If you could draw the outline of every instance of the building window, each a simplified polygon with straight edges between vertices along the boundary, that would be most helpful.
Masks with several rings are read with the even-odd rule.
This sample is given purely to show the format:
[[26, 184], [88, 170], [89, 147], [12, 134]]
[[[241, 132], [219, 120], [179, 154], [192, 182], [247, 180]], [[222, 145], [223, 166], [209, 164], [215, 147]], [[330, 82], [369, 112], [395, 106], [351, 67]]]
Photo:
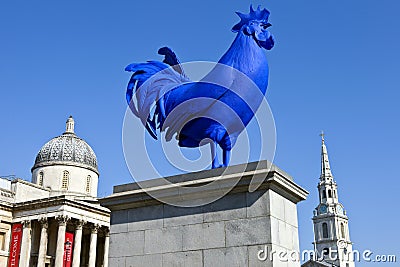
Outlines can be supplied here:
[[322, 228], [323, 238], [327, 238], [329, 237], [328, 232], [328, 227], [327, 223], [323, 223], [322, 226]]
[[69, 173], [68, 171], [64, 171], [63, 173], [62, 184], [61, 189], [64, 190], [68, 190], [69, 182]]
[[341, 237], [344, 238], [345, 238], [345, 228], [343, 223], [341, 223]]
[[43, 186], [43, 183], [44, 173], [42, 172], [39, 173], [38, 184], [39, 186]]
[[92, 176], [88, 175], [86, 181], [86, 192], [89, 193], [90, 193], [91, 185], [91, 177]]
[[0, 250], [4, 251], [5, 249], [5, 234], [4, 232], [0, 232]]
[[330, 190], [328, 190], [328, 197], [331, 198], [332, 198], [332, 191]]
[[322, 192], [322, 198], [325, 199], [326, 199], [326, 192], [324, 189]]

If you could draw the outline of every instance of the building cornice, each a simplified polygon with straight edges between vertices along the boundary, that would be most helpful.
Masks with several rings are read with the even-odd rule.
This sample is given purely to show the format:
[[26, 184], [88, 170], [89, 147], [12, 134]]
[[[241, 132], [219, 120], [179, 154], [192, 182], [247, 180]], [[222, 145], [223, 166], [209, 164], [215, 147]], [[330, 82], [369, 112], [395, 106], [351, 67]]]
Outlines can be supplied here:
[[56, 160], [52, 161], [48, 160], [50, 161], [44, 161], [40, 163], [36, 164], [31, 168], [31, 172], [38, 168], [52, 166], [68, 166], [77, 167], [89, 170], [94, 172], [98, 175], [100, 175], [99, 171], [95, 168], [86, 164], [76, 162], [64, 161]]
[[65, 205], [73, 207], [95, 213], [104, 216], [110, 216], [110, 211], [106, 208], [99, 206], [91, 205], [82, 201], [77, 201], [70, 199], [65, 196], [53, 196], [55, 197], [43, 198], [24, 202], [20, 202], [13, 204], [13, 211], [16, 212], [31, 211], [37, 209], [49, 208], [50, 207]]
[[0, 209], [3, 210], [7, 211], [12, 212], [13, 208], [13, 204], [11, 203], [10, 203], [3, 201], [0, 200]]
[[21, 183], [29, 186], [34, 187], [41, 190], [49, 192], [51, 191], [51, 189], [43, 187], [31, 182], [29, 182], [25, 180], [19, 178], [12, 181], [13, 184], [17, 183]]
[[333, 213], [328, 213], [324, 214], [321, 214], [313, 217], [312, 220], [318, 222], [316, 221], [327, 219], [325, 218], [330, 218], [335, 217], [343, 219], [348, 220], [348, 217], [346, 215], [342, 215]]
[[[149, 180], [141, 183], [133, 183], [114, 187], [114, 194], [99, 200], [101, 204], [113, 210], [117, 210], [153, 204], [156, 202], [168, 202], [172, 200], [177, 200], [188, 201], [211, 196], [210, 199], [214, 196], [220, 195], [224, 192], [235, 193], [244, 192], [248, 192], [252, 185], [259, 184], [258, 190], [269, 189], [274, 191], [295, 203], [306, 199], [308, 192], [296, 184], [290, 176], [276, 166], [266, 161], [260, 161], [251, 163], [216, 169], [174, 176], [165, 178]], [[156, 200], [153, 196], [158, 196]]]

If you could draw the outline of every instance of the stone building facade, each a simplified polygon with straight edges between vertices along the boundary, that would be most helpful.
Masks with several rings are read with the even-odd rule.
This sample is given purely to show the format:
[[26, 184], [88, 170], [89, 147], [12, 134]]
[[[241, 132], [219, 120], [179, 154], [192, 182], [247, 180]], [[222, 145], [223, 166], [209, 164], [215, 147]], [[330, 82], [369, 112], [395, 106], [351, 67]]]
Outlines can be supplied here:
[[97, 166], [97, 159], [91, 147], [74, 133], [74, 121], [71, 116], [67, 121], [66, 131], [61, 135], [51, 140], [42, 147], [37, 156], [32, 171], [32, 182], [28, 182], [21, 179], [0, 178], [0, 266], [18, 266], [23, 267], [44, 266], [54, 266], [58, 267], [71, 266], [108, 267], [110, 211], [99, 204], [97, 197], [97, 190], [99, 174]]

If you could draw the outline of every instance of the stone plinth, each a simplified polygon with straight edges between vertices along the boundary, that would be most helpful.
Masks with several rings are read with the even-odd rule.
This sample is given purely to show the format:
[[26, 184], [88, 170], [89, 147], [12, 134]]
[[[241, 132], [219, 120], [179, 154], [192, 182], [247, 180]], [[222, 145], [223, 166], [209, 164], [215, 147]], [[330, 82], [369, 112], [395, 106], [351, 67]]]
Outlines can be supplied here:
[[[110, 266], [220, 266], [300, 266], [300, 261], [279, 261], [277, 254], [281, 251], [289, 253], [299, 251], [297, 210], [296, 203], [305, 199], [308, 193], [296, 184], [288, 174], [265, 161], [248, 164], [199, 172], [165, 178], [172, 184], [166, 184], [164, 179], [149, 180], [140, 184], [134, 183], [115, 187], [112, 195], [101, 200], [102, 204], [111, 210], [111, 226], [109, 260]], [[179, 207], [163, 203], [163, 201], [178, 203], [183, 206], [189, 206], [216, 197], [230, 187], [234, 185], [230, 192], [223, 197], [206, 205], [191, 207]], [[255, 191], [249, 193], [249, 186], [255, 174], [260, 185]], [[264, 257], [266, 247], [269, 252], [276, 251], [272, 262], [268, 259], [262, 261], [258, 259]], [[146, 191], [161, 199], [161, 201], [149, 195]]]

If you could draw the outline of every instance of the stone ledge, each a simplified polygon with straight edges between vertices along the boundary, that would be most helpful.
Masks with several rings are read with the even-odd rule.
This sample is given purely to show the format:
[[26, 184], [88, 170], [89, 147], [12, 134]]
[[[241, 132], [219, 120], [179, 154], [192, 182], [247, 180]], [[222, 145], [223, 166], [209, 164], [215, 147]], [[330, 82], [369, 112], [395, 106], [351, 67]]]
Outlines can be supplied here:
[[125, 184], [119, 185], [114, 186], [113, 190], [113, 194], [130, 191], [138, 189], [155, 187], [158, 186], [165, 185], [165, 180], [175, 184], [177, 183], [186, 182], [203, 179], [207, 178], [218, 177], [222, 175], [235, 174], [257, 170], [273, 168], [277, 172], [284, 174], [282, 175], [293, 181], [293, 178], [288, 174], [276, 166], [265, 160], [264, 161], [254, 162], [243, 164], [236, 165], [214, 169], [200, 171], [161, 178], [152, 179], [143, 181]]
[[114, 187], [114, 194], [99, 200], [102, 205], [107, 207], [113, 211], [151, 205], [156, 205], [163, 201], [167, 202], [169, 201], [180, 202], [184, 207], [187, 202], [193, 203], [197, 200], [203, 200], [208, 197], [210, 199], [223, 193], [230, 193], [247, 192], [254, 176], [261, 186], [257, 189], [271, 189], [286, 198], [295, 203], [306, 199], [308, 192], [293, 182], [292, 177], [274, 165], [267, 161], [260, 161], [247, 164], [238, 165], [192, 173], [157, 179], [117, 186]]

